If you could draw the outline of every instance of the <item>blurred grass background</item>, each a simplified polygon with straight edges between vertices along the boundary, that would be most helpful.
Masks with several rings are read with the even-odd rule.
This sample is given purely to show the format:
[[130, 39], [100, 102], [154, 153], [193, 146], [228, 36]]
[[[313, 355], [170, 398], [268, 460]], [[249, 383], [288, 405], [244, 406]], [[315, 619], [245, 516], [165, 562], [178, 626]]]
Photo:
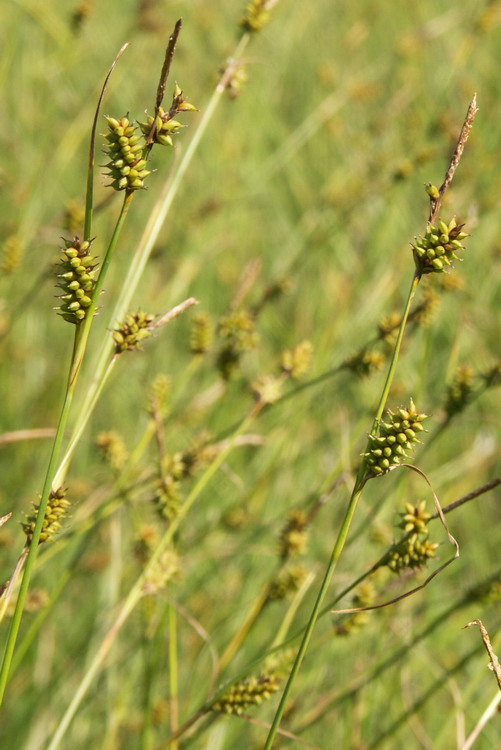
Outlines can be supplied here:
[[[200, 407], [195, 400], [219, 380], [213, 358], [207, 356], [175, 405], [165, 433], [169, 452], [185, 449], [202, 428], [221, 439], [250, 408], [249, 380], [273, 369], [282, 350], [308, 338], [315, 348], [312, 379], [336, 367], [373, 336], [380, 317], [400, 308], [412, 273], [411, 240], [424, 230], [428, 207], [423, 182], [440, 184], [474, 90], [481, 110], [443, 214], [465, 220], [472, 235], [463, 263], [453, 272], [465, 285], [443, 296], [432, 325], [415, 330], [401, 358], [393, 404], [419, 397], [419, 407], [439, 419], [447, 383], [460, 362], [484, 372], [499, 356], [499, 162], [501, 102], [497, 63], [501, 37], [501, 3], [472, 1], [405, 4], [281, 0], [270, 23], [247, 50], [249, 80], [241, 96], [220, 106], [181, 189], [135, 299], [135, 305], [160, 314], [190, 294], [216, 319], [227, 312], [249, 262], [261, 264], [248, 301], [255, 305], [269, 285], [286, 279], [291, 290], [266, 306], [258, 320], [259, 346], [243, 358], [241, 373], [214, 404]], [[152, 108], [165, 43], [177, 16], [185, 21], [171, 76], [202, 111], [225, 59], [233, 51], [243, 7], [227, 0], [88, 2], [88, 15], [75, 25], [76, 2], [20, 0], [1, 5], [0, 221], [3, 273], [0, 282], [0, 432], [55, 426], [70, 352], [71, 329], [54, 312], [52, 266], [57, 258], [67, 202], [83, 198], [89, 129], [103, 77], [124, 40], [132, 42], [114, 74], [103, 108], [105, 115], [139, 117]], [[495, 605], [453, 606], [496, 570], [500, 540], [499, 500], [493, 492], [455, 512], [449, 522], [463, 549], [459, 560], [415, 598], [373, 615], [361, 633], [336, 639], [331, 617], [322, 621], [298, 683], [286, 726], [321, 748], [454, 747], [458, 723], [470, 730], [496, 689], [476, 632], [459, 630], [468, 620], [481, 615], [494, 634], [500, 622]], [[256, 427], [264, 445], [236, 450], [192, 512], [178, 539], [183, 571], [171, 594], [200, 622], [216, 650], [222, 652], [269, 575], [276, 556], [276, 538], [290, 508], [304, 506], [334, 469], [350, 472], [364, 443], [384, 373], [362, 381], [345, 371], [302, 390], [264, 413]], [[42, 748], [109, 622], [110, 585], [125, 594], [138, 571], [130, 552], [146, 505], [140, 501], [98, 526], [75, 574], [10, 686], [8, 719], [0, 728], [5, 747]], [[98, 456], [94, 439], [101, 430], [118, 430], [131, 451], [147, 425], [146, 396], [154, 374], [164, 373], [181, 389], [190, 359], [188, 313], [138, 353], [121, 363], [85, 434], [68, 477], [71, 497], [82, 500], [112, 485], [111, 475]], [[141, 699], [148, 657], [140, 614], [134, 614], [113, 654], [111, 676], [101, 678], [76, 718], [64, 747], [146, 748]], [[419, 462], [445, 505], [497, 475], [497, 393], [491, 389], [454, 420]], [[374, 529], [390, 529], [405, 500], [425, 499], [426, 489], [418, 478], [398, 472], [367, 487], [351, 543], [340, 567], [335, 587], [349, 583], [382, 553]], [[50, 441], [29, 441], [0, 446], [0, 512], [14, 511], [15, 519], [1, 532], [7, 578], [24, 541], [16, 524], [40, 490]], [[136, 198], [93, 333], [96, 342], [107, 332], [109, 310], [173, 154], [157, 150], [148, 191]], [[180, 633], [180, 711], [185, 718], [204, 700], [210, 687], [210, 653], [195, 631], [182, 621]], [[339, 488], [316, 519], [305, 564], [319, 576], [344, 507], [347, 489]], [[261, 747], [264, 729], [228, 716], [192, 742], [195, 748]], [[235, 663], [240, 668], [269, 645], [287, 604], [268, 606]], [[94, 250], [102, 252], [119, 208], [116, 200], [96, 217]], [[162, 666], [154, 676], [154, 700], [166, 700], [165, 635], [155, 641]], [[57, 556], [43, 568], [34, 585], [52, 591], [62, 564]], [[426, 630], [437, 617], [438, 626], [386, 669], [377, 666]], [[475, 747], [496, 748], [498, 732], [488, 725]], [[119, 523], [120, 573], [109, 546]], [[168, 718], [160, 718], [153, 734], [157, 744], [167, 736]], [[412, 585], [395, 579], [378, 598]], [[178, 140], [178, 150], [185, 148], [199, 114]], [[265, 705], [256, 715], [268, 722], [273, 708]], [[98, 178], [97, 202], [110, 196]], [[375, 672], [367, 689], [349, 690]], [[92, 345], [84, 379], [92, 374]], [[308, 609], [305, 603], [296, 623], [303, 624]], [[442, 560], [449, 554], [445, 542], [438, 552]]]

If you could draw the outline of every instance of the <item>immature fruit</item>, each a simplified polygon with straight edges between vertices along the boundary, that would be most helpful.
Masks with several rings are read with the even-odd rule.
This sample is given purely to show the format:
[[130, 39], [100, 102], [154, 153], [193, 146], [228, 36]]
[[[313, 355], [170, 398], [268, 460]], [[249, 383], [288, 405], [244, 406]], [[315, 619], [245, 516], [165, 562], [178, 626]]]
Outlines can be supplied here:
[[417, 435], [425, 430], [422, 423], [428, 416], [419, 413], [411, 399], [408, 409], [399, 408], [396, 413], [388, 412], [389, 422], [380, 422], [378, 435], [369, 435], [369, 451], [364, 454], [372, 477], [384, 474], [407, 457], [407, 450], [413, 447], [414, 443], [419, 442]]
[[437, 227], [430, 225], [424, 237], [417, 238], [416, 243], [411, 245], [417, 270], [421, 274], [437, 272], [442, 272], [452, 265], [452, 261], [460, 258], [456, 253], [464, 249], [462, 242], [468, 235], [462, 231], [464, 224], [458, 225], [454, 218], [447, 224], [440, 219]]
[[144, 188], [144, 180], [151, 172], [146, 169], [146, 160], [142, 157], [145, 145], [143, 136], [136, 133], [136, 127], [132, 125], [126, 116], [118, 120], [111, 117], [106, 117], [109, 131], [105, 137], [108, 143], [105, 153], [111, 158], [106, 166], [109, 170], [108, 176], [112, 178], [111, 186], [116, 190], [123, 190], [132, 191]]
[[60, 282], [56, 285], [64, 291], [58, 298], [62, 300], [61, 306], [55, 308], [66, 321], [76, 324], [80, 323], [86, 318], [88, 309], [91, 305], [96, 283], [95, 277], [97, 265], [96, 258], [90, 255], [91, 242], [87, 241], [81, 242], [79, 238], [75, 236], [72, 240], [64, 240], [66, 247], [62, 250], [63, 254], [58, 270], [62, 272], [56, 274]]

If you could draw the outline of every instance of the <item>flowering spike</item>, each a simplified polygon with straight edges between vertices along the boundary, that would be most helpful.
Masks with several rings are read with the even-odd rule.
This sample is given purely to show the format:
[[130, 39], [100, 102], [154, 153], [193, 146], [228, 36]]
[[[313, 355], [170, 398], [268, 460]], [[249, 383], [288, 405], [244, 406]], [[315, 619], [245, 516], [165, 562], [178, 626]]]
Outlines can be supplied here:
[[[50, 494], [40, 537], [39, 544], [49, 541], [53, 541], [55, 534], [62, 528], [61, 524], [61, 520], [67, 515], [67, 511], [71, 503], [66, 497], [66, 489], [61, 487], [55, 491], [53, 489]], [[38, 516], [39, 506], [34, 504], [32, 514], [26, 517], [26, 521], [21, 524], [27, 539], [28, 546], [31, 544]]]
[[382, 475], [401, 462], [401, 459], [406, 457], [406, 451], [412, 447], [414, 443], [419, 442], [416, 434], [425, 431], [422, 422], [427, 418], [425, 414], [419, 414], [411, 398], [409, 407], [399, 409], [396, 413], [388, 412], [389, 422], [381, 422], [379, 426], [379, 435], [369, 434], [369, 451], [364, 454], [368, 466], [372, 476]]
[[416, 238], [415, 244], [411, 245], [418, 274], [424, 274], [436, 272], [443, 272], [454, 260], [459, 258], [455, 251], [460, 251], [464, 249], [462, 242], [468, 235], [462, 231], [464, 224], [458, 225], [454, 217], [448, 224], [440, 219], [437, 227], [430, 225], [424, 237]]
[[63, 256], [59, 265], [57, 277], [60, 281], [57, 285], [63, 292], [59, 297], [62, 301], [61, 305], [55, 309], [59, 310], [61, 315], [66, 321], [77, 324], [83, 321], [87, 315], [87, 310], [91, 305], [96, 283], [95, 277], [97, 265], [96, 258], [90, 255], [91, 241], [82, 241], [76, 236], [71, 240], [64, 240], [66, 247], [62, 250]]
[[128, 350], [139, 350], [141, 342], [148, 338], [152, 335], [152, 330], [156, 315], [147, 314], [140, 310], [136, 313], [129, 313], [124, 320], [113, 332], [113, 338], [115, 342], [115, 353], [120, 354]]
[[116, 190], [125, 190], [132, 191], [144, 188], [144, 180], [151, 172], [145, 169], [146, 165], [143, 155], [145, 145], [143, 137], [136, 133], [136, 127], [132, 125], [127, 117], [123, 117], [119, 120], [111, 117], [106, 117], [109, 129], [108, 133], [105, 137], [108, 143], [105, 153], [110, 157], [110, 161], [106, 166], [109, 170], [108, 176], [112, 178], [111, 186]]

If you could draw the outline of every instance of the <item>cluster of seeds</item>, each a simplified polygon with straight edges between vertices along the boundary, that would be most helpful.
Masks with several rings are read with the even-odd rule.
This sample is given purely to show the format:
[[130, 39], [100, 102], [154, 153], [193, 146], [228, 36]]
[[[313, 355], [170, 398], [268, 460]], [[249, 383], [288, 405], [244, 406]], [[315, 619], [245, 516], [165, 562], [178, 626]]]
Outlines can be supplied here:
[[454, 218], [447, 224], [440, 219], [437, 227], [430, 225], [424, 237], [417, 238], [412, 247], [417, 269], [420, 274], [436, 272], [442, 272], [450, 265], [454, 259], [459, 259], [457, 252], [464, 249], [462, 242], [468, 235], [462, 231], [464, 224], [458, 225]]
[[406, 451], [412, 447], [413, 443], [418, 442], [417, 434], [424, 431], [422, 423], [426, 418], [425, 414], [419, 413], [411, 399], [408, 409], [400, 408], [396, 413], [388, 412], [389, 422], [380, 422], [378, 435], [369, 435], [370, 450], [364, 454], [370, 471], [373, 476], [381, 475], [387, 472], [391, 467], [400, 463], [407, 455]]
[[152, 335], [153, 324], [156, 316], [151, 314], [147, 314], [140, 310], [136, 313], [131, 313], [127, 314], [123, 322], [113, 332], [113, 338], [115, 342], [115, 351], [117, 355], [128, 350], [136, 350], [140, 348], [140, 343]]
[[251, 0], [247, 6], [245, 15], [241, 22], [246, 31], [253, 32], [259, 31], [269, 22], [271, 9], [274, 4], [276, 4], [277, 0]]
[[284, 560], [297, 555], [304, 554], [308, 540], [308, 531], [309, 519], [306, 513], [298, 509], [293, 509], [290, 513], [285, 524], [280, 533], [279, 542], [279, 557]]
[[56, 275], [61, 281], [56, 285], [63, 290], [63, 294], [58, 296], [63, 302], [57, 309], [66, 321], [77, 324], [84, 320], [91, 304], [96, 283], [95, 277], [97, 265], [96, 258], [89, 254], [91, 242], [87, 241], [82, 242], [76, 236], [70, 241], [65, 239], [65, 247], [62, 251], [63, 255], [59, 268], [61, 272]]
[[375, 349], [369, 349], [367, 350], [362, 350], [351, 356], [343, 363], [342, 367], [354, 373], [358, 378], [366, 378], [381, 370], [385, 364], [386, 358], [385, 354]]
[[282, 681], [277, 675], [272, 672], [264, 672], [257, 676], [251, 676], [236, 683], [229, 688], [214, 705], [214, 710], [223, 713], [241, 715], [247, 707], [260, 704], [264, 701], [269, 700], [280, 688]]
[[106, 117], [109, 129], [105, 137], [108, 143], [105, 153], [109, 156], [110, 161], [106, 166], [109, 170], [108, 176], [112, 179], [111, 186], [116, 190], [125, 190], [132, 191], [144, 188], [144, 180], [151, 172], [146, 169], [146, 161], [143, 157], [145, 145], [143, 136], [136, 133], [137, 127], [132, 125], [126, 116], [118, 120], [111, 117]]
[[[53, 540], [55, 534], [62, 528], [61, 521], [67, 514], [68, 509], [71, 503], [66, 497], [66, 492], [65, 488], [61, 487], [59, 489], [50, 493], [47, 509], [44, 519], [39, 544]], [[39, 510], [39, 505], [33, 505], [33, 513], [26, 517], [26, 521], [21, 524], [29, 544], [31, 544], [37, 521]]]
[[429, 533], [428, 523], [432, 516], [426, 510], [425, 501], [414, 504], [410, 503], [405, 503], [405, 512], [400, 514], [401, 520], [398, 526], [406, 533], [400, 542], [394, 546], [387, 559], [386, 564], [392, 571], [397, 572], [406, 569], [416, 569], [424, 566], [430, 559], [434, 558], [438, 544], [431, 542], [428, 538]]
[[435, 558], [438, 544], [431, 542], [428, 538], [423, 539], [416, 533], [404, 538], [398, 546], [393, 551], [389, 557], [387, 565], [391, 570], [398, 573], [403, 570], [420, 568], [426, 565], [430, 559]]
[[214, 325], [211, 317], [207, 312], [203, 312], [194, 315], [191, 322], [190, 343], [191, 352], [198, 355], [207, 353], [212, 348], [214, 341]]
[[[370, 613], [365, 611], [352, 613], [346, 616], [341, 623], [335, 627], [335, 634], [341, 636], [346, 636], [359, 631], [368, 622]], [[373, 605], [376, 597], [376, 592], [372, 582], [366, 581], [358, 587], [352, 599], [351, 604], [352, 608], [363, 608]]]
[[298, 565], [282, 567], [270, 585], [269, 594], [269, 599], [276, 601], [292, 597], [300, 588], [306, 578], [307, 572], [303, 566]]
[[176, 83], [171, 105], [168, 111], [159, 106], [156, 117], [148, 116], [146, 122], [138, 122], [139, 126], [143, 134], [147, 139], [148, 143], [155, 143], [166, 146], [173, 146], [172, 136], [176, 134], [185, 126], [173, 118], [177, 114], [183, 112], [190, 112], [197, 111], [196, 107], [185, 99], [182, 89]]

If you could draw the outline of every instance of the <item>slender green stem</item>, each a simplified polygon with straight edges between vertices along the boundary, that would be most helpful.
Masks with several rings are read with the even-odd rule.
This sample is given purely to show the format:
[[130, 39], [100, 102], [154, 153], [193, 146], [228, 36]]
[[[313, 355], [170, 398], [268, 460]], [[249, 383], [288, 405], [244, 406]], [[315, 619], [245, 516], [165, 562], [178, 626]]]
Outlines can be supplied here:
[[[74, 390], [74, 384], [69, 380], [51, 454], [39, 505], [37, 519], [30, 546], [20, 587], [15, 610], [9, 629], [0, 675], [0, 705], [2, 703], [9, 676], [11, 666], [31, 577], [38, 553], [38, 547], [49, 499], [52, 481], [56, 468], [72, 401]], [[70, 369], [70, 377], [73, 367], [73, 357]]]
[[[72, 433], [71, 438], [63, 457], [58, 467], [54, 480], [54, 485], [59, 486], [63, 483], [69, 464], [83, 432], [85, 428], [85, 423], [79, 423]], [[108, 364], [103, 376], [98, 386], [94, 391], [92, 400], [89, 405], [90, 412], [92, 412], [114, 368], [117, 358], [112, 357]]]
[[58, 463], [65, 431], [78, 377], [85, 353], [97, 303], [111, 259], [113, 255], [134, 193], [127, 193], [109, 246], [99, 275], [93, 299], [84, 322], [76, 328], [68, 379], [62, 408], [47, 470], [38, 510], [37, 519], [30, 546], [20, 587], [14, 615], [11, 622], [0, 673], [0, 706], [2, 702], [6, 688], [30, 582], [38, 554], [39, 542]]
[[[169, 692], [170, 714], [170, 728], [173, 733], [177, 731], [179, 725], [178, 680], [178, 657], [177, 634], [177, 612], [174, 606], [170, 603], [168, 612], [169, 632]], [[174, 750], [178, 749], [179, 745], [177, 741], [173, 745]]]
[[[338, 561], [345, 545], [358, 502], [367, 479], [367, 467], [365, 461], [362, 461], [348, 505], [318, 594], [315, 602], [290, 674], [285, 687], [263, 750], [271, 750], [275, 738], [277, 733], [294, 680], [300, 668], [311, 638], [316, 623], [321, 611], [321, 607], [332, 579]], [[415, 274], [410, 288], [392, 357], [372, 428], [372, 433], [377, 429], [385, 408], [388, 396], [395, 373], [399, 354], [406, 324], [413, 298], [421, 277]]]

